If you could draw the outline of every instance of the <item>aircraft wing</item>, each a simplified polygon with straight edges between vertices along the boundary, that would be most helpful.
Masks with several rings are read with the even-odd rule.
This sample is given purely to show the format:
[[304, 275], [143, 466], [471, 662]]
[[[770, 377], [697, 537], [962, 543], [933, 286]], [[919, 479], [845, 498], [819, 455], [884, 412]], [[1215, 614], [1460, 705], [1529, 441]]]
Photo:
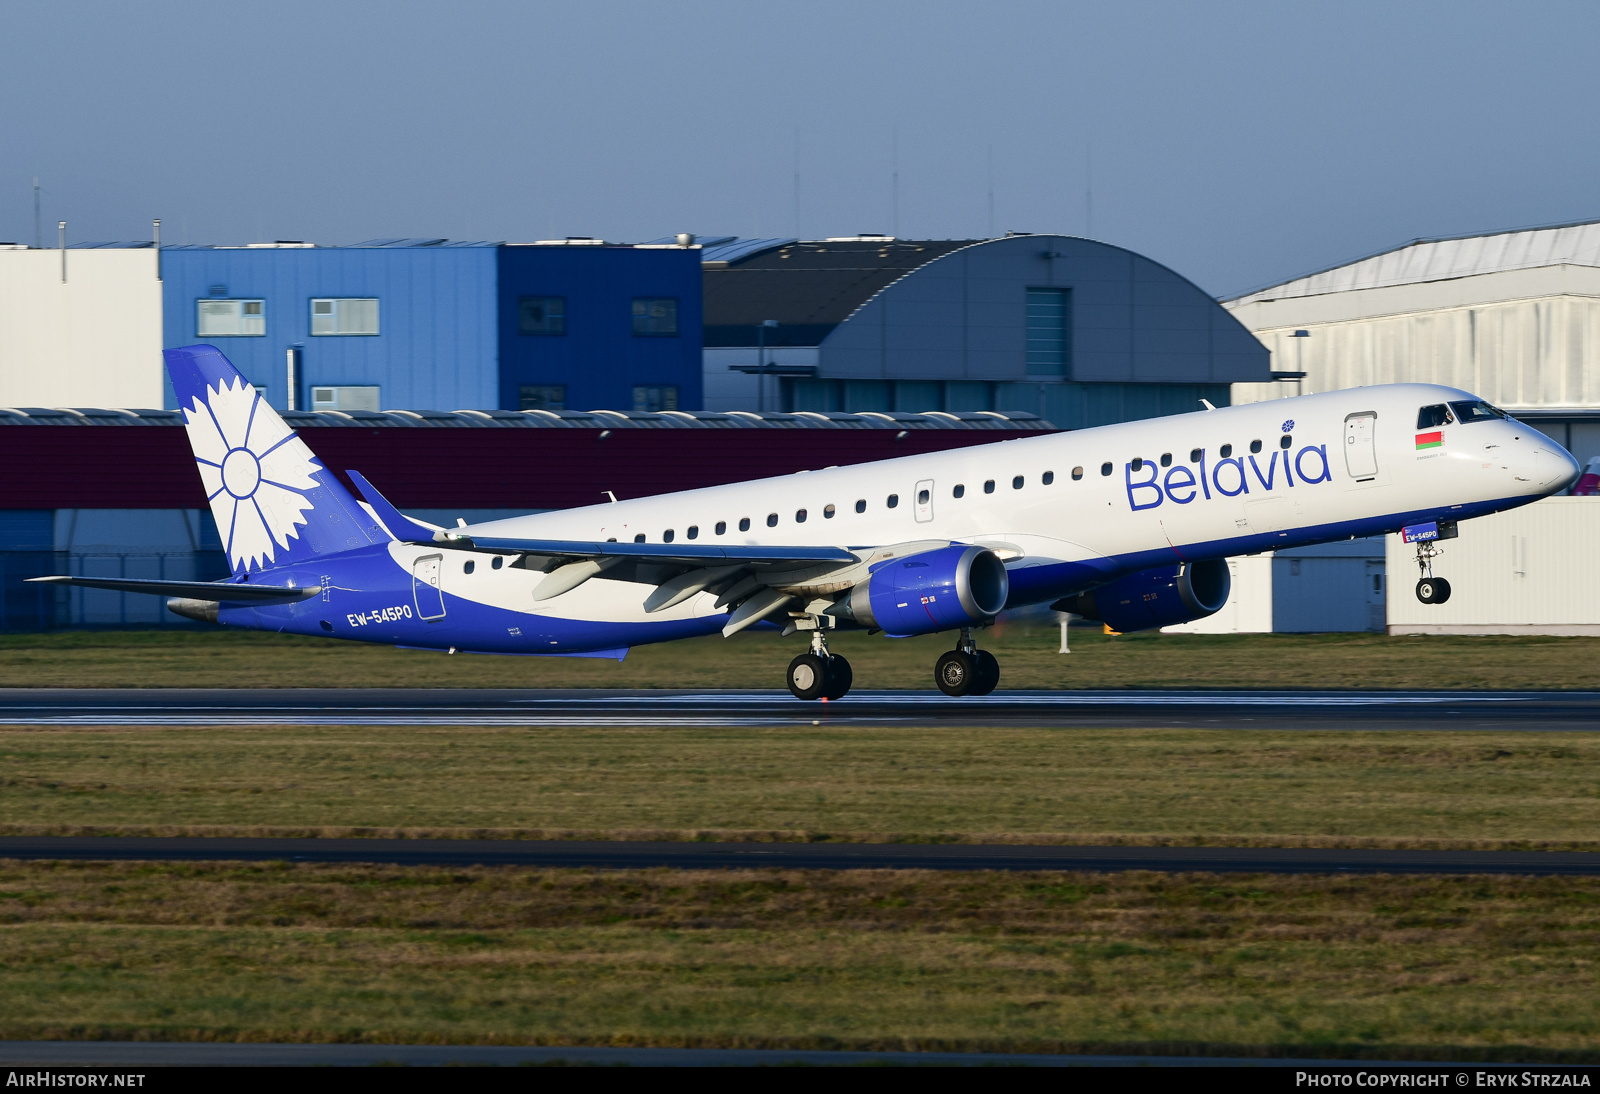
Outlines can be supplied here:
[[320, 594], [321, 586], [296, 587], [224, 582], [198, 582], [173, 580], [104, 578], [53, 575], [26, 579], [30, 582], [43, 583], [214, 601], [237, 602], [257, 602], [301, 600]]
[[461, 536], [450, 534], [450, 542], [489, 551], [520, 552], [538, 555], [595, 559], [610, 558], [682, 564], [690, 566], [740, 564], [744, 565], [818, 563], [832, 562], [851, 563], [859, 561], [856, 555], [840, 547], [783, 547], [740, 545], [721, 546], [686, 543], [664, 544], [578, 541]]

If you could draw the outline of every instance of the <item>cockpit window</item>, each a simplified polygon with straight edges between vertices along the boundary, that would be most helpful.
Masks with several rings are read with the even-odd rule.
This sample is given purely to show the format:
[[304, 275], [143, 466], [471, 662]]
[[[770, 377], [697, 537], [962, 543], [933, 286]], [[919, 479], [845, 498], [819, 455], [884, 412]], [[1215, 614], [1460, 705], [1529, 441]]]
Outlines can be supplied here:
[[1419, 412], [1417, 424], [1417, 429], [1430, 429], [1449, 424], [1454, 424], [1455, 420], [1451, 415], [1448, 407], [1443, 404], [1422, 407]]
[[1457, 420], [1464, 424], [1499, 419], [1504, 419], [1508, 417], [1505, 412], [1482, 401], [1462, 401], [1449, 404]]

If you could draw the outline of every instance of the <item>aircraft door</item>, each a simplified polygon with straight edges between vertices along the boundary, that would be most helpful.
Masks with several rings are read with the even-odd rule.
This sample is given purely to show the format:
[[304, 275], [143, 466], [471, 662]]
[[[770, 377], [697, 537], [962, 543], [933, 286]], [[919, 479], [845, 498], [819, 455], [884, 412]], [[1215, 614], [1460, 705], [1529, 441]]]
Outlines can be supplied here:
[[443, 618], [446, 613], [442, 595], [442, 555], [435, 554], [418, 558], [413, 565], [413, 595], [419, 618], [425, 620], [435, 620]]
[[1360, 412], [1346, 416], [1344, 443], [1347, 469], [1352, 478], [1359, 480], [1375, 477], [1378, 469], [1375, 448], [1375, 412]]
[[933, 517], [933, 501], [932, 497], [934, 485], [933, 480], [923, 480], [916, 483], [915, 490], [915, 519], [918, 523], [931, 521]]

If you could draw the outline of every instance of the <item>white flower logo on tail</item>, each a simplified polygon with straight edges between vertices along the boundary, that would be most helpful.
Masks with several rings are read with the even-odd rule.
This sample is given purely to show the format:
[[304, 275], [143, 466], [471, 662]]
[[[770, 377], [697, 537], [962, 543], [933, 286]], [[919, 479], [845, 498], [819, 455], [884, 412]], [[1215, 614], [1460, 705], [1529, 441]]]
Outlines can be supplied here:
[[303, 514], [314, 506], [301, 491], [318, 487], [312, 476], [319, 469], [310, 451], [250, 385], [238, 378], [208, 390], [205, 403], [196, 397], [191, 408], [184, 410], [187, 431], [216, 522], [234, 568], [255, 568], [270, 562], [307, 521]]

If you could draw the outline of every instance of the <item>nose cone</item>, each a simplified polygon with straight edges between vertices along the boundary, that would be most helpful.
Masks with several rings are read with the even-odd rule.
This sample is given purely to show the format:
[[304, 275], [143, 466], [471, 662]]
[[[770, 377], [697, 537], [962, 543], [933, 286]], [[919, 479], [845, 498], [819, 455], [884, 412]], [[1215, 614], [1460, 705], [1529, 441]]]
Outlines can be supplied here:
[[1579, 478], [1582, 468], [1568, 452], [1556, 445], [1540, 446], [1535, 455], [1535, 480], [1545, 493], [1556, 493], [1567, 488]]

